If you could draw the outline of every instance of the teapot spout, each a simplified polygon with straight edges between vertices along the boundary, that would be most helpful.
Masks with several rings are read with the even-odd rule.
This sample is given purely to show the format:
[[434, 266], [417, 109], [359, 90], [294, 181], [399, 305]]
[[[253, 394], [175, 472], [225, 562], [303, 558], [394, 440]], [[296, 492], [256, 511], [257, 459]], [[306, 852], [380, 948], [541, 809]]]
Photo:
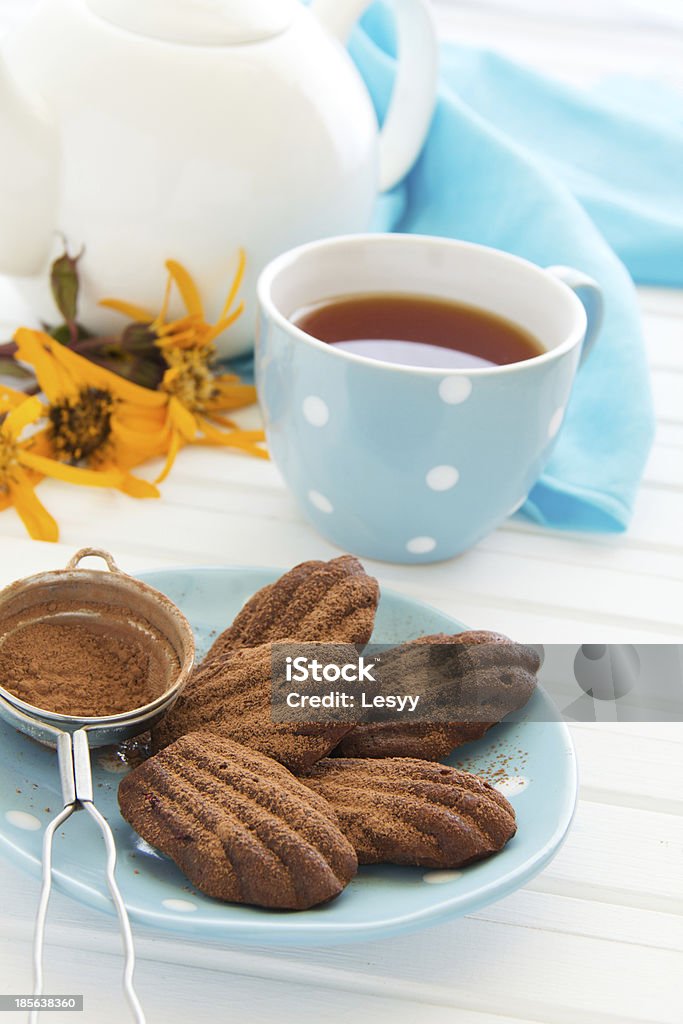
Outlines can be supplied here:
[[48, 259], [55, 234], [59, 189], [59, 149], [57, 133], [46, 112], [24, 92], [13, 76], [5, 60], [0, 57], [0, 272], [14, 276], [26, 276], [38, 273]]

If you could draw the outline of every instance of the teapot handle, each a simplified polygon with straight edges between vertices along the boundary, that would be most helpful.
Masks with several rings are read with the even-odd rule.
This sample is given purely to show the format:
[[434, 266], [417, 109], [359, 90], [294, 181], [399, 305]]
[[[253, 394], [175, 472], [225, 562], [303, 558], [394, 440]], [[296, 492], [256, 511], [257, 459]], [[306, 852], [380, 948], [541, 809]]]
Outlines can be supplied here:
[[[380, 189], [384, 192], [398, 184], [414, 165], [424, 144], [435, 107], [439, 59], [437, 35], [432, 15], [426, 0], [389, 0], [397, 21], [398, 41], [398, 59], [396, 80], [393, 95], [380, 137]], [[356, 21], [375, 0], [313, 0], [311, 8], [328, 30], [345, 44]]]

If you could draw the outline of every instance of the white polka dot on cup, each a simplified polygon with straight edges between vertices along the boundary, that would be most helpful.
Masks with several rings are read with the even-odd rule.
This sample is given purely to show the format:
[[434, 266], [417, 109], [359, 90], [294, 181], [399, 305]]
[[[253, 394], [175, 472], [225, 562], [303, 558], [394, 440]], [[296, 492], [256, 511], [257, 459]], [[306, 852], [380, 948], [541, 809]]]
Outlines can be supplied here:
[[334, 511], [334, 507], [330, 500], [326, 496], [315, 490], [311, 490], [308, 494], [308, 498], [311, 504], [319, 511], [330, 516]]
[[5, 813], [5, 818], [10, 825], [18, 829], [25, 831], [39, 831], [42, 827], [42, 822], [35, 816], [26, 812], [17, 810], [10, 810]]
[[328, 423], [330, 416], [329, 408], [324, 400], [317, 396], [309, 396], [304, 399], [302, 407], [304, 416], [308, 423], [316, 427], [323, 427]]
[[439, 396], [444, 403], [451, 405], [458, 405], [463, 403], [470, 397], [472, 390], [472, 382], [468, 377], [459, 375], [455, 375], [444, 378], [439, 385]]
[[406, 544], [406, 548], [409, 553], [416, 555], [428, 554], [434, 551], [437, 547], [437, 543], [435, 539], [427, 536], [414, 537]]
[[557, 436], [562, 426], [564, 420], [566, 409], [563, 407], [559, 407], [553, 415], [548, 428], [548, 438], [551, 440]]
[[429, 488], [436, 492], [444, 492], [452, 489], [458, 484], [460, 477], [459, 471], [454, 466], [446, 465], [440, 465], [431, 469], [426, 476], [426, 481]]

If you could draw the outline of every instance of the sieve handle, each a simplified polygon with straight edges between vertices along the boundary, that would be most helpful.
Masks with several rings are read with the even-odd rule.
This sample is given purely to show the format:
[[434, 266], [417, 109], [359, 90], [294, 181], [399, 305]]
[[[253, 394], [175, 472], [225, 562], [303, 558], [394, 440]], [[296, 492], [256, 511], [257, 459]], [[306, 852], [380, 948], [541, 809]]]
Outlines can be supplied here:
[[[40, 997], [43, 993], [44, 984], [43, 967], [43, 959], [45, 928], [52, 883], [52, 859], [53, 841], [56, 830], [73, 814], [76, 809], [74, 803], [64, 807], [60, 813], [47, 825], [43, 838], [42, 861], [42, 884], [34, 934], [33, 956], [34, 976], [34, 997]], [[38, 1024], [39, 1009], [31, 1009], [29, 1017], [29, 1024]]]
[[83, 808], [96, 823], [103, 837], [107, 856], [105, 874], [108, 888], [118, 916], [125, 955], [123, 987], [136, 1024], [145, 1024], [145, 1015], [134, 987], [135, 952], [133, 935], [126, 907], [115, 877], [117, 854], [114, 836], [108, 822], [94, 804], [94, 792], [87, 729], [82, 729], [73, 734], [73, 758], [76, 795]]
[[91, 548], [83, 548], [75, 554], [66, 566], [66, 570], [73, 570], [77, 568], [82, 560], [87, 557], [98, 557], [105, 561], [110, 572], [116, 574], [125, 575], [116, 563], [112, 555], [108, 552], [101, 549]]
[[[114, 836], [108, 822], [94, 804], [94, 793], [87, 730], [82, 729], [72, 735], [62, 732], [58, 740], [58, 755], [65, 808], [47, 825], [43, 840], [43, 860], [42, 885], [34, 938], [34, 993], [36, 997], [43, 994], [43, 956], [46, 920], [52, 885], [52, 857], [54, 836], [57, 829], [80, 807], [95, 821], [103, 837], [106, 851], [106, 880], [119, 920], [125, 955], [123, 988], [136, 1024], [145, 1024], [145, 1016], [134, 987], [135, 953], [132, 931], [126, 907], [116, 881], [115, 873], [117, 854]], [[38, 1024], [38, 1010], [32, 1010], [29, 1018], [30, 1024]]]

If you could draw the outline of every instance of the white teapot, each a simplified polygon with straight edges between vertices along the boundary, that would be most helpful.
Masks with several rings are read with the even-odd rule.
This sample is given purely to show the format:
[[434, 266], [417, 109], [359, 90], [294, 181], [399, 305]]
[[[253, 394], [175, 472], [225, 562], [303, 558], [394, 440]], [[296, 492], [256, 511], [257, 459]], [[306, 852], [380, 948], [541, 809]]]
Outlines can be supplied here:
[[372, 0], [315, 0], [308, 9], [296, 0], [43, 0], [28, 21], [6, 41], [0, 67], [0, 272], [15, 277], [36, 316], [53, 323], [57, 316], [49, 291], [49, 265], [67, 240], [71, 253], [84, 246], [80, 318], [89, 328], [104, 332], [122, 325], [119, 317], [97, 305], [99, 299], [112, 295], [157, 311], [163, 296], [166, 259], [173, 258], [188, 266], [205, 298], [207, 319], [217, 320], [234, 270], [239, 246], [247, 250], [246, 313], [219, 343], [223, 355], [238, 355], [251, 347], [255, 320], [255, 278], [266, 262], [285, 249], [316, 238], [368, 229], [378, 193], [395, 185], [411, 167], [421, 150], [434, 107], [438, 59], [435, 33], [426, 0], [391, 0], [397, 20], [400, 61], [394, 96], [381, 132], [367, 90], [344, 45], [354, 24]]

